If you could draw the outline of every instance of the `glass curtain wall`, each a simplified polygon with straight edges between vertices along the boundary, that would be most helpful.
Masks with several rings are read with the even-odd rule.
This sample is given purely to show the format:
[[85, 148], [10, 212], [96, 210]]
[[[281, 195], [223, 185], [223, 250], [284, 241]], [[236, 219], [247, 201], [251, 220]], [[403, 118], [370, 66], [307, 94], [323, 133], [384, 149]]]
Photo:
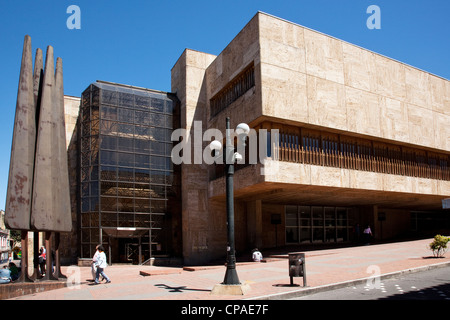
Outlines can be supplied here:
[[332, 242], [343, 242], [348, 241], [352, 226], [350, 225], [349, 214], [349, 209], [344, 207], [301, 206], [291, 205], [285, 206], [286, 222], [286, 243], [303, 243]]
[[174, 177], [173, 165], [170, 157], [172, 145], [171, 138], [173, 127], [173, 114], [175, 102], [169, 94], [120, 85], [98, 82], [89, 86], [82, 94], [80, 154], [81, 205], [80, 222], [81, 256], [85, 258], [92, 257], [97, 244], [101, 242], [105, 243], [107, 236], [125, 237], [120, 231], [127, 232], [126, 237], [139, 238], [143, 250], [142, 255], [147, 259], [151, 256], [167, 253], [170, 249], [170, 225], [166, 218], [168, 211], [168, 200], [173, 193]]

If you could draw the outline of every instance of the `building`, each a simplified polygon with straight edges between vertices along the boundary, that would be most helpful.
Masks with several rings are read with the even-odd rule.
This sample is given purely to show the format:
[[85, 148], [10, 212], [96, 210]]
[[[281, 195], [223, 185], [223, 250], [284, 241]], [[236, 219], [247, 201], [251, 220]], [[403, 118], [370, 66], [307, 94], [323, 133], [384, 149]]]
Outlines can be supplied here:
[[2, 210], [0, 210], [0, 265], [7, 263], [9, 260], [11, 248], [10, 245], [10, 231], [6, 229], [4, 220], [5, 216], [5, 212]]
[[[225, 129], [225, 117], [231, 117], [232, 128], [243, 121], [256, 130], [279, 131], [277, 140], [271, 139], [269, 156], [264, 163], [244, 166], [234, 174], [236, 247], [237, 252], [249, 253], [252, 248], [273, 248], [279, 245], [352, 241], [354, 226], [370, 224], [377, 239], [384, 240], [432, 229], [437, 226], [449, 230], [448, 212], [442, 211], [442, 199], [450, 195], [450, 84], [447, 80], [340, 40], [264, 13], [258, 12], [218, 56], [186, 49], [172, 69], [172, 90], [181, 102], [181, 127], [194, 134], [194, 125], [201, 122], [203, 132], [210, 128]], [[214, 166], [203, 164], [182, 164], [182, 200], [183, 256], [186, 263], [197, 264], [226, 255], [225, 181], [223, 177], [214, 178]], [[425, 226], [430, 217], [434, 226]]]
[[[266, 249], [289, 245], [300, 247], [310, 243], [334, 243], [356, 241], [355, 225], [370, 225], [377, 240], [422, 236], [450, 229], [449, 211], [442, 210], [442, 200], [450, 195], [450, 81], [343, 41], [259, 11], [218, 56], [186, 49], [172, 68], [172, 93], [102, 82], [93, 83], [82, 95], [76, 133], [68, 142], [73, 199], [73, 216], [77, 235], [68, 240], [77, 251], [68, 255], [90, 258], [98, 241], [108, 244], [113, 261], [128, 261], [131, 253], [141, 262], [155, 256], [182, 257], [186, 265], [199, 264], [226, 257], [226, 231], [225, 182], [220, 165], [208, 164], [201, 158], [210, 142], [201, 135], [208, 129], [219, 129], [224, 134], [226, 116], [231, 118], [232, 127], [244, 122], [257, 132], [257, 143], [267, 141], [267, 149], [258, 163], [238, 165], [234, 176], [236, 248], [238, 255], [249, 255], [252, 248]], [[170, 148], [181, 141], [188, 144], [188, 161], [175, 166], [170, 160]], [[186, 135], [182, 140], [170, 141], [172, 129], [185, 129]], [[66, 97], [66, 108], [77, 105]]]
[[176, 109], [177, 105], [177, 97], [164, 92], [98, 81], [89, 86], [82, 94], [79, 120], [80, 126], [78, 144], [79, 149], [78, 160], [79, 173], [78, 184], [78, 218], [79, 254], [81, 258], [90, 258], [94, 255], [97, 244], [102, 243], [108, 248], [110, 261], [142, 263], [151, 258], [177, 254], [177, 242], [181, 242], [181, 232], [177, 232], [177, 220], [179, 220], [179, 206], [175, 200], [178, 198], [179, 176], [175, 171], [170, 156], [172, 148], [171, 135], [173, 127], [177, 125]]

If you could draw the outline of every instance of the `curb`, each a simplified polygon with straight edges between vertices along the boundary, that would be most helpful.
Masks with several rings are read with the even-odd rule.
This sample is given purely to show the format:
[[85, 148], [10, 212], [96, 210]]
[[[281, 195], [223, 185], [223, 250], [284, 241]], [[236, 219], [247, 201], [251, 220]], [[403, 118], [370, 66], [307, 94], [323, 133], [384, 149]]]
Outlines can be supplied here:
[[[241, 300], [283, 300], [295, 298], [327, 291], [343, 288], [351, 286], [355, 286], [360, 284], [365, 283], [369, 280], [375, 279], [372, 275], [369, 277], [352, 280], [345, 281], [336, 283], [301, 289], [295, 290], [289, 292], [273, 294], [250, 298], [244, 299]], [[450, 266], [450, 262], [444, 262], [442, 263], [434, 264], [402, 270], [384, 274], [380, 275], [381, 280], [393, 278], [401, 275], [405, 274], [428, 271], [429, 270]]]

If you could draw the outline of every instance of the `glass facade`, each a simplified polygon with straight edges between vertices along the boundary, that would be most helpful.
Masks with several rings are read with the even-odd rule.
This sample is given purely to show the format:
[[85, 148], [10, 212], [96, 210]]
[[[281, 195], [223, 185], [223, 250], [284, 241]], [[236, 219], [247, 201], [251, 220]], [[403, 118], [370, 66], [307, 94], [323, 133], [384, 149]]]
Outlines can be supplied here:
[[139, 246], [139, 255], [141, 260], [171, 252], [173, 245], [172, 232], [172, 219], [177, 219], [176, 206], [172, 206], [172, 198], [176, 197], [179, 177], [175, 172], [170, 156], [172, 147], [171, 136], [174, 125], [174, 110], [177, 105], [176, 98], [167, 93], [103, 82], [92, 83], [83, 93], [81, 105], [80, 162], [80, 224], [81, 256], [85, 258], [92, 257], [97, 244], [102, 243], [118, 253], [110, 253], [117, 260], [130, 260], [129, 247]]
[[349, 213], [350, 209], [343, 207], [302, 206], [289, 205], [285, 207], [286, 229], [286, 244], [300, 243], [333, 242], [342, 242], [349, 241], [350, 234], [352, 229], [352, 222]]

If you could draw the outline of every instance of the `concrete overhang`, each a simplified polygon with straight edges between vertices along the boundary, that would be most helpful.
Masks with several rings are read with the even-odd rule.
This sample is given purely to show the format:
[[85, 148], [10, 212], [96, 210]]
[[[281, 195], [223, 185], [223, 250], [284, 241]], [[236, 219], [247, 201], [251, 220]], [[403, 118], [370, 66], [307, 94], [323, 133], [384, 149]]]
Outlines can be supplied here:
[[[234, 181], [234, 193], [236, 201], [250, 201], [261, 200], [266, 203], [315, 205], [326, 206], [361, 206], [376, 205], [380, 207], [419, 210], [437, 210], [442, 209], [442, 200], [449, 196], [444, 193], [449, 190], [450, 181], [445, 181], [384, 174], [354, 170], [318, 166], [283, 162], [279, 162], [278, 173], [274, 175], [261, 175], [262, 164], [248, 166], [235, 172]], [[211, 181], [209, 187], [210, 200], [225, 201], [225, 177]]]

